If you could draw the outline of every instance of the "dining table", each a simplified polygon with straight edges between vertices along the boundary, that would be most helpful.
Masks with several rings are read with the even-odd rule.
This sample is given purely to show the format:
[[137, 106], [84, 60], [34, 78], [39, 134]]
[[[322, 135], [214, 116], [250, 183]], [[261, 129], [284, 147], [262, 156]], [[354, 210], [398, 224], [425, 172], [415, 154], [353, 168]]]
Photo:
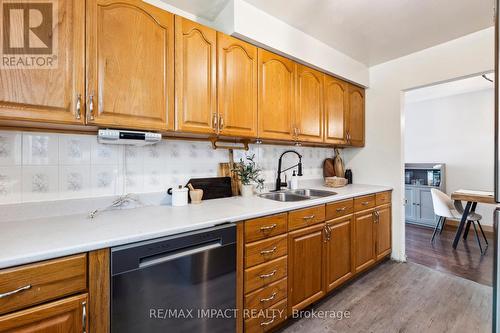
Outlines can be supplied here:
[[494, 192], [470, 190], [461, 189], [453, 192], [451, 195], [451, 200], [457, 201], [466, 202], [466, 205], [456, 232], [456, 234], [453, 243], [453, 248], [456, 249], [462, 233], [466, 224], [469, 213], [475, 212], [478, 203], [487, 204], [497, 204], [495, 200]]

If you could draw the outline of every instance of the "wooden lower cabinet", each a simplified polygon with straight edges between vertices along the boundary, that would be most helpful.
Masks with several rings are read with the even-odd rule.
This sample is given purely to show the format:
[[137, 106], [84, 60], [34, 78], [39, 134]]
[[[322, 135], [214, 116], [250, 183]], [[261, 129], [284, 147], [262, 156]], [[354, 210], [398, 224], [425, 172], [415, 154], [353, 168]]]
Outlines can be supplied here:
[[375, 213], [374, 209], [370, 209], [354, 214], [354, 239], [355, 251], [354, 250], [355, 257], [355, 273], [359, 272], [371, 266], [375, 261]]
[[391, 205], [385, 205], [383, 206], [377, 207], [376, 211], [377, 219], [376, 228], [377, 226], [376, 235], [376, 259], [379, 260], [391, 253], [391, 236], [392, 238], [391, 229], [392, 222], [391, 213]]
[[325, 263], [324, 272], [326, 293], [334, 289], [352, 277], [354, 273], [352, 241], [353, 229], [353, 214], [327, 222], [326, 230], [328, 234], [324, 243], [325, 245]]
[[289, 249], [288, 260], [288, 299], [289, 303], [288, 305], [289, 313], [294, 310], [300, 310], [324, 296], [325, 292], [323, 286], [322, 268], [323, 266], [323, 241], [324, 223], [294, 231], [288, 234], [289, 240], [288, 251]]
[[82, 294], [28, 309], [1, 316], [0, 317], [0, 332], [46, 333], [59, 332], [88, 332], [87, 299], [87, 294]]

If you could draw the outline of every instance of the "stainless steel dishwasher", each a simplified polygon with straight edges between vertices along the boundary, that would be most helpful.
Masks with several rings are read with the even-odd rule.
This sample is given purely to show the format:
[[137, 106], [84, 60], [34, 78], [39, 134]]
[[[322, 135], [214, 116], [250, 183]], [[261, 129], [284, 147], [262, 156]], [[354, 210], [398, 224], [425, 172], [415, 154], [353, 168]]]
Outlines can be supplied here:
[[151, 333], [162, 332], [192, 333], [205, 332], [233, 332], [236, 328], [236, 319], [232, 310], [236, 308], [236, 228], [233, 223], [174, 236], [117, 247], [111, 249], [111, 331], [116, 333], [137, 332]]

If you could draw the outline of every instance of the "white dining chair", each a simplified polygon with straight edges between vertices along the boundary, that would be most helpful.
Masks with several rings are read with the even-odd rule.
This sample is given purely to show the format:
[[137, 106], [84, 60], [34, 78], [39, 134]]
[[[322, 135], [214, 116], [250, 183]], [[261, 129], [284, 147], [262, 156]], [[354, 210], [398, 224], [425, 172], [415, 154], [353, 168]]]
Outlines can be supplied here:
[[[432, 200], [433, 202], [434, 212], [439, 218], [436, 224], [431, 240], [432, 243], [439, 228], [442, 233], [447, 218], [457, 219], [461, 219], [464, 211], [461, 202], [453, 202], [450, 197], [441, 191], [433, 188], [431, 191]], [[467, 218], [467, 226], [465, 230], [464, 239], [466, 239], [470, 224], [472, 224], [475, 232], [476, 237], [481, 253], [483, 253], [482, 245], [480, 241], [476, 227], [476, 222], [488, 247], [488, 243], [480, 222], [482, 216], [474, 212], [470, 212]]]

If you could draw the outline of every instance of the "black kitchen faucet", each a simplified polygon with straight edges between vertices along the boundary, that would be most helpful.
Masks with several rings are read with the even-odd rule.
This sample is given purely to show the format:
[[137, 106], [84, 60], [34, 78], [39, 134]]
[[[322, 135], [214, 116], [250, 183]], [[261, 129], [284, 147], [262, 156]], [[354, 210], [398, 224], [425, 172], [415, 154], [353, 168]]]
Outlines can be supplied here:
[[[276, 182], [275, 191], [280, 191], [282, 186], [287, 186], [287, 184], [281, 182], [281, 173], [282, 173], [295, 167], [299, 167], [298, 168], [297, 176], [302, 176], [302, 164], [301, 160], [302, 156], [297, 152], [293, 150], [287, 150], [281, 154], [278, 164], [278, 170]], [[297, 155], [299, 159], [299, 160], [298, 164], [292, 166], [284, 170], [281, 170], [283, 156], [288, 153], [293, 153]]]

